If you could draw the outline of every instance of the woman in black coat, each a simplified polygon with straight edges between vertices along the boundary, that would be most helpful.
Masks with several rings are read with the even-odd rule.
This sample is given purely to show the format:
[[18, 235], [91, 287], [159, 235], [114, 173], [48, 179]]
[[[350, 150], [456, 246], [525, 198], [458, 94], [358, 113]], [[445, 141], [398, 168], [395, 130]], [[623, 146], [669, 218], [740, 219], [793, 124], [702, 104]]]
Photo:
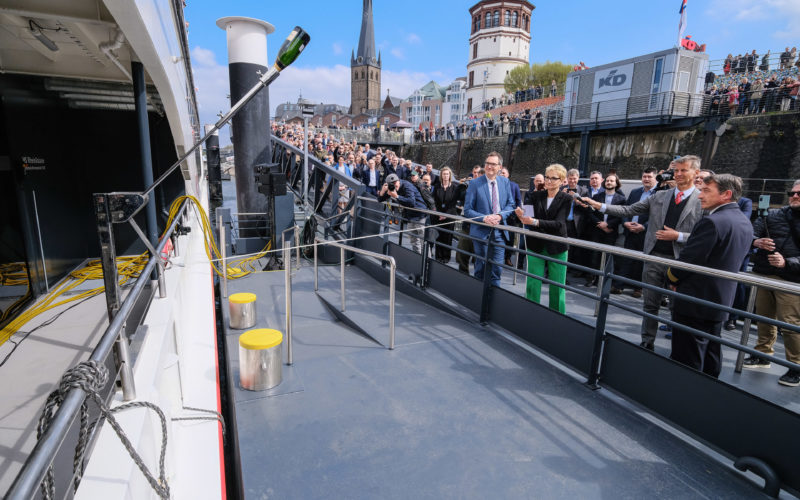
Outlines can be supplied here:
[[[436, 205], [435, 211], [453, 215], [458, 215], [458, 211], [456, 207], [459, 195], [458, 184], [455, 183], [453, 172], [449, 167], [445, 166], [440, 171], [440, 181], [434, 188], [433, 194]], [[450, 223], [439, 227], [445, 230], [439, 231], [436, 239], [435, 256], [436, 260], [445, 264], [449, 262], [451, 255], [451, 249], [440, 245], [452, 245], [453, 235], [450, 231], [454, 230], [454, 224]], [[451, 220], [444, 216], [433, 216], [432, 224], [439, 225]]]
[[[523, 204], [533, 206], [533, 217], [525, 216], [522, 208], [517, 208], [515, 213], [528, 230], [564, 237], [567, 238], [567, 225], [566, 221], [573, 197], [560, 190], [567, 176], [566, 168], [559, 164], [552, 164], [545, 170], [545, 190], [526, 192]], [[529, 251], [565, 262], [567, 262], [568, 244], [540, 239], [533, 236], [526, 236], [526, 244]], [[566, 280], [567, 266], [529, 255], [528, 260], [528, 273], [543, 277], [546, 265], [549, 279], [563, 285]], [[565, 314], [565, 288], [551, 285], [549, 289], [549, 308]], [[526, 286], [526, 299], [540, 303], [542, 281], [528, 276]]]

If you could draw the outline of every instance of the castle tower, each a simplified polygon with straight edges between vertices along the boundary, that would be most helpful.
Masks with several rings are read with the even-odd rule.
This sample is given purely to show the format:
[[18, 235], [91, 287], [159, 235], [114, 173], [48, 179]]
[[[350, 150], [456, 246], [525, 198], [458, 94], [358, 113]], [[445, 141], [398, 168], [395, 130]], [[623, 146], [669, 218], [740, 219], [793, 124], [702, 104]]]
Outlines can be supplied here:
[[372, 0], [363, 0], [363, 9], [362, 22], [357, 53], [351, 55], [351, 101], [350, 114], [358, 114], [370, 110], [379, 109], [381, 104], [380, 99], [381, 77], [381, 61], [380, 54], [376, 57], [372, 9]]
[[467, 112], [477, 112], [482, 110], [482, 103], [501, 96], [504, 92], [504, 80], [509, 71], [515, 67], [524, 64], [529, 64], [529, 51], [531, 36], [530, 16], [536, 7], [526, 0], [481, 0], [469, 9], [471, 22], [469, 44], [469, 57], [467, 67]]

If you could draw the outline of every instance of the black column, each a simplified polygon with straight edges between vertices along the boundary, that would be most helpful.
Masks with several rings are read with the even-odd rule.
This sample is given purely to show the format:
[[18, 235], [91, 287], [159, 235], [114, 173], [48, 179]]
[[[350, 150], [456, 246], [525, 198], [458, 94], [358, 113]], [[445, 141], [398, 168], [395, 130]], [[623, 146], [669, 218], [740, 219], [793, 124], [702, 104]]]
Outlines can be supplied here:
[[[153, 184], [153, 173], [147, 105], [146, 90], [143, 64], [137, 61], [131, 62], [135, 110], [139, 134], [139, 144], [143, 185], [143, 190]], [[146, 220], [146, 234], [154, 248], [158, 243], [158, 229], [156, 219], [156, 209], [154, 196], [152, 192], [145, 208]], [[156, 273], [154, 270], [151, 279], [157, 279]]]

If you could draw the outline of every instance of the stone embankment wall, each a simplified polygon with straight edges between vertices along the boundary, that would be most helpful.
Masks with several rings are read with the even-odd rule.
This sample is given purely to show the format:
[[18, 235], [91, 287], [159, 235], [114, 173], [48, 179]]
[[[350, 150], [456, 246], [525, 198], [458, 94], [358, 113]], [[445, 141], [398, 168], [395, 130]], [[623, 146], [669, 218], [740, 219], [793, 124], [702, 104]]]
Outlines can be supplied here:
[[[734, 117], [726, 122], [713, 158], [713, 170], [752, 179], [800, 179], [800, 114], [780, 114], [779, 115]], [[590, 147], [589, 170], [599, 170], [604, 173], [614, 168], [622, 178], [633, 179], [638, 178], [643, 168], [651, 166], [660, 169], [665, 168], [674, 155], [701, 154], [705, 134], [704, 125], [687, 130], [653, 131], [618, 133], [593, 133]], [[526, 187], [530, 176], [543, 172], [546, 166], [552, 163], [561, 163], [568, 169], [577, 167], [580, 149], [580, 137], [575, 135], [529, 139], [517, 143], [511, 153], [510, 170], [513, 179]], [[506, 136], [496, 138], [462, 140], [460, 146], [458, 141], [407, 145], [401, 151], [402, 155], [419, 163], [432, 162], [436, 168], [446, 165], [456, 167], [459, 177], [467, 175], [473, 165], [482, 163], [487, 153], [496, 151], [509, 158], [509, 145]]]

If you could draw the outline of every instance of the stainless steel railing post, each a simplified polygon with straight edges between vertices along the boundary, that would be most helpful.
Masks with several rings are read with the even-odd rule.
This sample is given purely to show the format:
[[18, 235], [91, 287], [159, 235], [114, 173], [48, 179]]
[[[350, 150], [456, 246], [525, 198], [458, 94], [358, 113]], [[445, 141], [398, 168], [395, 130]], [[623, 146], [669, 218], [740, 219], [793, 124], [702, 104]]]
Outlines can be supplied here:
[[[164, 269], [162, 263], [158, 262], [156, 267], [157, 273], [157, 280], [158, 284], [159, 298], [164, 298], [167, 296], [165, 280], [164, 273]], [[156, 257], [160, 259], [160, 255]]]
[[295, 225], [294, 228], [295, 228], [294, 235], [295, 236], [294, 241], [296, 249], [297, 270], [301, 269], [301, 260], [300, 237], [300, 230], [299, 226]]
[[217, 226], [219, 234], [219, 242], [221, 258], [222, 278], [222, 298], [228, 298], [227, 279], [226, 248], [226, 243], [225, 232], [221, 214], [218, 218], [218, 222]]
[[314, 266], [314, 290], [317, 291], [319, 290], [318, 283], [318, 244], [316, 238], [313, 244]]
[[[598, 316], [600, 307], [600, 300], [602, 296], [602, 291], [604, 280], [604, 274], [600, 274], [598, 279], [597, 286], [597, 295], [598, 299], [596, 303], [593, 315], [596, 317]], [[600, 270], [605, 269], [605, 265], [607, 256], [605, 252], [601, 252]]]
[[346, 309], [345, 288], [345, 248], [340, 248], [340, 276], [341, 306], [341, 310], [343, 313]]
[[389, 343], [389, 349], [393, 350], [395, 346], [395, 286], [396, 264], [394, 260], [390, 260], [389, 295], [389, 332], [390, 336]]
[[[752, 321], [750, 317], [745, 317], [743, 323], [742, 336], [741, 334], [740, 345], [744, 346], [748, 345], [750, 329]], [[752, 286], [751, 288], [746, 310], [749, 314], [753, 312], [758, 290], [758, 286]], [[744, 351], [738, 351], [735, 366], [735, 373], [741, 373], [744, 359]]]
[[[514, 239], [514, 247], [518, 250], [519, 244], [519, 233], [513, 233], [515, 234]], [[517, 285], [517, 276], [518, 274], [515, 270], [513, 273], [513, 285]], [[520, 252], [518, 251], [517, 251], [516, 266], [514, 266], [518, 268], [518, 265], [520, 256]]]
[[285, 275], [285, 304], [286, 310], [285, 325], [285, 329], [287, 341], [287, 365], [293, 364], [292, 335], [292, 291], [291, 268], [290, 262], [291, 258], [291, 244], [284, 241], [283, 255]]

